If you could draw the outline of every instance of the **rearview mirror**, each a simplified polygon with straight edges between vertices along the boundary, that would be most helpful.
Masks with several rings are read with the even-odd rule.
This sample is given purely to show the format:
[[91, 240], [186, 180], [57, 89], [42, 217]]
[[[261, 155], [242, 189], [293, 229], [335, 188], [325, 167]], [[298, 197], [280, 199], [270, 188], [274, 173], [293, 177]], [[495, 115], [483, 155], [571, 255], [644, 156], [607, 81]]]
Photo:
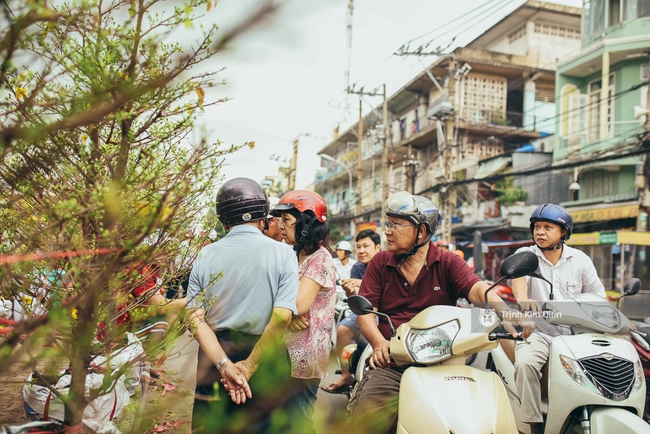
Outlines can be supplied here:
[[642, 284], [640, 279], [636, 278], [633, 278], [628, 281], [624, 287], [624, 289], [623, 293], [628, 296], [637, 294], [641, 288]]
[[391, 332], [391, 336], [395, 336], [395, 329], [390, 318], [387, 314], [381, 312], [375, 311], [371, 303], [365, 297], [357, 295], [353, 295], [348, 298], [347, 302], [349, 307], [352, 311], [354, 313], [361, 316], [369, 314], [374, 314], [379, 316], [385, 318], [389, 326]]
[[539, 264], [537, 256], [532, 252], [520, 252], [508, 257], [502, 264], [500, 270], [501, 276], [510, 279], [517, 279], [531, 274], [537, 271]]
[[354, 295], [349, 297], [347, 301], [348, 305], [352, 312], [358, 315], [364, 315], [372, 313], [375, 313], [372, 305], [364, 296]]

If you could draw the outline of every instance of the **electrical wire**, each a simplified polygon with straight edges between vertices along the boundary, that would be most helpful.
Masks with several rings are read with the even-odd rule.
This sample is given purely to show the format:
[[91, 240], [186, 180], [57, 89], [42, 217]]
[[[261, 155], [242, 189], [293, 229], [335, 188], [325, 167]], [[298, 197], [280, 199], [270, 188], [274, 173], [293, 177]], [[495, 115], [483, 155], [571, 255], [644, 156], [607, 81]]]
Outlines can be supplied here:
[[[454, 19], [446, 23], [441, 26], [434, 29], [414, 38], [404, 43], [403, 46], [410, 44], [410, 43], [443, 29], [455, 23], [463, 18], [470, 17], [472, 21], [475, 18], [472, 15], [482, 9], [496, 2], [503, 4], [503, 3], [508, 2], [510, 3], [515, 0], [490, 0], [469, 11], [468, 12], [458, 16]], [[432, 41], [440, 37], [450, 33], [452, 31], [457, 29], [457, 27], [449, 31], [444, 32], [440, 35], [436, 36], [437, 37], [430, 41], [425, 45], [430, 45]], [[482, 12], [476, 15], [480, 17], [484, 13]], [[464, 25], [466, 22], [460, 24], [460, 26]]]

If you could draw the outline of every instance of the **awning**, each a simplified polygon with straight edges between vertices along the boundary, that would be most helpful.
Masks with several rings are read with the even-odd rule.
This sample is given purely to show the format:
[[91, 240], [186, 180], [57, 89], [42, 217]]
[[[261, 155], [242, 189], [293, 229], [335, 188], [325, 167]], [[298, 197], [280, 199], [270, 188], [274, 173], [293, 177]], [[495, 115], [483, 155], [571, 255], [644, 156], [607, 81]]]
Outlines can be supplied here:
[[512, 156], [501, 156], [483, 162], [482, 161], [477, 172], [474, 177], [476, 179], [481, 179], [492, 175], [502, 170], [508, 166], [512, 160]]
[[632, 202], [612, 203], [604, 203], [579, 207], [566, 207], [573, 220], [573, 223], [592, 222], [597, 222], [624, 219], [637, 217], [639, 213], [639, 203], [636, 201]]
[[[614, 159], [589, 163], [579, 166], [581, 171], [586, 171], [589, 169], [597, 169], [613, 171], [618, 171], [620, 166], [634, 166], [642, 162], [642, 156], [629, 156], [625, 157], [621, 157], [620, 159]], [[574, 167], [569, 167], [571, 168], [560, 169], [555, 172], [558, 174], [569, 173], [574, 174]]]

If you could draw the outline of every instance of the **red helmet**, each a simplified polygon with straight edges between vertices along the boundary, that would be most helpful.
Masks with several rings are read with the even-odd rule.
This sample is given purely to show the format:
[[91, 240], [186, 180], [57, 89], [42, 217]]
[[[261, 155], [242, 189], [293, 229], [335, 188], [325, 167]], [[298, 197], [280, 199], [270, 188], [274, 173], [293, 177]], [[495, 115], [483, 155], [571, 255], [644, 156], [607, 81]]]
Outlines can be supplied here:
[[302, 213], [310, 210], [321, 223], [325, 223], [327, 219], [327, 206], [323, 198], [318, 194], [314, 192], [306, 190], [294, 190], [284, 195], [280, 200], [271, 213], [272, 215], [279, 216], [281, 212], [295, 209]]

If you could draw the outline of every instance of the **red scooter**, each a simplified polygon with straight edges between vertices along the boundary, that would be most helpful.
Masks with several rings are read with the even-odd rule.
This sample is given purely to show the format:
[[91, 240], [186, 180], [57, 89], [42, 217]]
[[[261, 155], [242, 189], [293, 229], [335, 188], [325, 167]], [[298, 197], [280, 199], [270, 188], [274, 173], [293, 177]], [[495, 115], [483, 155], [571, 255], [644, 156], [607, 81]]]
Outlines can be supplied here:
[[643, 369], [646, 382], [646, 403], [644, 411], [643, 418], [646, 422], [650, 423], [650, 354], [650, 325], [642, 322], [635, 322], [636, 330], [630, 330], [631, 342], [638, 353]]

